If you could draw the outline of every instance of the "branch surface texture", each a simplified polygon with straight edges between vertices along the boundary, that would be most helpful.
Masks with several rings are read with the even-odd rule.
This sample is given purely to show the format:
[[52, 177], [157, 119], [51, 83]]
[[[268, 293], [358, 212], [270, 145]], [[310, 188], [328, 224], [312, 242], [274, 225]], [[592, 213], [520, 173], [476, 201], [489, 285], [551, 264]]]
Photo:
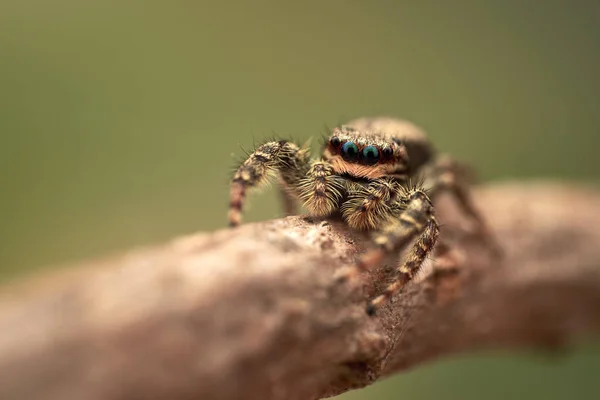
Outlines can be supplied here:
[[160, 245], [132, 250], [123, 255], [85, 263], [76, 268], [5, 290], [0, 302], [0, 398], [25, 400], [248, 399], [318, 399], [367, 385], [381, 377], [454, 353], [484, 349], [533, 347], [560, 348], [578, 339], [597, 335], [600, 323], [600, 191], [558, 184], [532, 182], [489, 185], [476, 190], [476, 199], [504, 249], [504, 259], [495, 262], [469, 230], [451, 202], [444, 201], [437, 207], [443, 235], [454, 247], [461, 268], [432, 271], [430, 260], [419, 278], [370, 319], [364, 312], [365, 299], [392, 280], [393, 262], [365, 277], [365, 285], [337, 284], [334, 275], [351, 263], [367, 243], [366, 236], [349, 232], [338, 223], [312, 222], [296, 217], [245, 225], [237, 229], [185, 236]]

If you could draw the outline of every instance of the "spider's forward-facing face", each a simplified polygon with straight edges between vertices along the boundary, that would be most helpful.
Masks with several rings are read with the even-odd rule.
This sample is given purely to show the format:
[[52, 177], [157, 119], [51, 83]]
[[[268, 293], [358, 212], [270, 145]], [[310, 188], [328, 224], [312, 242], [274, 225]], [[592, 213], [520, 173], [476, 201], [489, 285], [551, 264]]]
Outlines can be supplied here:
[[270, 141], [259, 146], [237, 169], [232, 180], [230, 194], [229, 222], [231, 226], [239, 225], [247, 190], [266, 182], [271, 176], [278, 175], [286, 212], [294, 215], [296, 200], [301, 200], [311, 218], [340, 217], [351, 229], [372, 231], [373, 248], [359, 258], [354, 266], [341, 277], [346, 281], [361, 276], [363, 272], [379, 265], [391, 254], [402, 254], [412, 242], [412, 248], [396, 269], [396, 280], [368, 304], [367, 313], [371, 315], [411, 281], [433, 249], [439, 233], [439, 227], [434, 213], [433, 200], [419, 182], [413, 186], [412, 179], [429, 183], [432, 197], [445, 190], [453, 194], [460, 204], [462, 209], [477, 225], [480, 235], [497, 255], [497, 248], [471, 198], [459, 172], [460, 164], [446, 158], [438, 158], [425, 133], [413, 124], [386, 117], [374, 118], [360, 118], [334, 129], [324, 143], [322, 159], [314, 160], [309, 157], [308, 149], [286, 140]]
[[324, 147], [323, 158], [331, 164], [336, 174], [343, 174], [358, 178], [375, 179], [387, 176], [398, 178], [406, 177], [408, 173], [408, 157], [406, 148], [399, 139], [388, 134], [376, 132], [360, 131], [348, 126], [344, 126], [334, 129]]

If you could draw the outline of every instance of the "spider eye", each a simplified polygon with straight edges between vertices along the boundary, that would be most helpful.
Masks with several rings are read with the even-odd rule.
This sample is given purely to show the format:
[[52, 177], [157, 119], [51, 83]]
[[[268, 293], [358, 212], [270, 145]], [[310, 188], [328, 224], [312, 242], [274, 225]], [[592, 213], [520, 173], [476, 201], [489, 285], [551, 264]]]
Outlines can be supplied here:
[[392, 148], [388, 147], [387, 147], [382, 150], [382, 155], [386, 158], [391, 158], [393, 154], [393, 152]]
[[374, 164], [378, 162], [379, 160], [379, 153], [378, 149], [374, 146], [368, 146], [363, 149], [362, 153], [364, 161], [368, 164]]
[[358, 148], [356, 144], [350, 141], [345, 143], [342, 147], [341, 152], [343, 159], [349, 161], [353, 161], [357, 159], [358, 157], [359, 152]]
[[332, 146], [337, 148], [340, 144], [341, 143], [340, 139], [336, 136], [334, 136], [330, 138], [330, 143]]

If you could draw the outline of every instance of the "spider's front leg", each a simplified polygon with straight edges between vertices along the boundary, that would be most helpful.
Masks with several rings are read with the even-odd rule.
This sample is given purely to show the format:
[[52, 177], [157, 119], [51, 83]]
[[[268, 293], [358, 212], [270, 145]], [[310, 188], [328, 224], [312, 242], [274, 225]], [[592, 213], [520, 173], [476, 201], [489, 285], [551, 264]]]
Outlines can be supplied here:
[[419, 189], [414, 189], [405, 194], [402, 199], [405, 206], [398, 218], [373, 235], [373, 239], [376, 246], [361, 256], [353, 268], [344, 275], [342, 279], [353, 279], [361, 273], [381, 265], [382, 261], [390, 254], [398, 254], [418, 237], [407, 259], [397, 269], [398, 276], [396, 281], [386, 288], [384, 292], [367, 304], [367, 311], [368, 315], [374, 315], [377, 309], [414, 278], [428, 254], [433, 250], [439, 234], [439, 227], [433, 212], [433, 205], [425, 192]]
[[294, 188], [309, 169], [309, 150], [288, 141], [282, 140], [269, 142], [260, 146], [242, 163], [233, 176], [230, 192], [230, 202], [228, 218], [230, 226], [235, 227], [241, 223], [241, 215], [247, 190], [266, 182], [272, 175], [279, 175], [282, 184], [289, 188]]
[[[369, 302], [366, 310], [368, 315], [374, 315], [378, 309], [397, 293], [409, 282], [413, 279], [415, 275], [420, 269], [425, 259], [433, 250], [439, 235], [439, 227], [433, 215], [430, 221], [421, 232], [406, 260], [397, 270], [398, 275], [396, 280], [385, 289], [384, 292]], [[406, 229], [399, 228], [395, 234], [399, 240], [399, 242], [403, 242], [403, 238], [407, 235]]]

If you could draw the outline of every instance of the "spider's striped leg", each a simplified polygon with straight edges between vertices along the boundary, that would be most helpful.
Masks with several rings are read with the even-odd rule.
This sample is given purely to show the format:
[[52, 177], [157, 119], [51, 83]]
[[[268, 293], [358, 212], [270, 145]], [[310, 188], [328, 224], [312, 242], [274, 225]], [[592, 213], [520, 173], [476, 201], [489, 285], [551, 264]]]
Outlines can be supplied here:
[[309, 164], [309, 156], [308, 149], [300, 147], [294, 143], [283, 140], [268, 142], [258, 147], [238, 168], [233, 177], [230, 190], [230, 204], [228, 218], [231, 227], [241, 224], [241, 215], [247, 190], [265, 182], [272, 176], [278, 174], [286, 185], [295, 186], [306, 172]]
[[379, 266], [386, 256], [392, 253], [397, 253], [404, 249], [409, 243], [422, 233], [433, 218], [433, 207], [426, 193], [421, 190], [413, 190], [404, 196], [406, 204], [399, 217], [374, 234], [373, 239], [375, 247], [362, 255], [358, 260], [353, 268], [349, 270], [346, 274], [340, 277], [342, 280], [353, 279], [361, 273], [369, 270], [374, 267]]
[[473, 223], [477, 233], [485, 245], [494, 256], [499, 257], [503, 254], [500, 246], [474, 202], [468, 186], [469, 180], [465, 172], [465, 168], [448, 156], [444, 156], [437, 161], [429, 178], [432, 182], [432, 186], [429, 192], [432, 200], [444, 191], [450, 192], [461, 209]]
[[392, 253], [397, 253], [404, 249], [410, 242], [423, 232], [433, 217], [433, 207], [429, 198], [422, 190], [413, 190], [405, 195], [404, 200], [405, 204], [397, 219], [394, 220], [379, 231], [374, 234], [373, 239], [375, 247], [364, 254], [359, 258], [354, 267], [344, 275], [340, 277], [342, 280], [353, 279], [361, 273], [369, 270], [374, 267], [379, 266], [386, 256]]
[[279, 191], [285, 217], [288, 216], [297, 214], [297, 203], [296, 198], [293, 192], [293, 189], [288, 186], [282, 179], [280, 183]]
[[438, 225], [433, 214], [433, 207], [427, 195], [424, 191], [418, 189], [410, 191], [403, 196], [404, 208], [399, 217], [381, 230], [375, 233], [374, 238], [375, 247], [364, 254], [359, 258], [354, 267], [341, 276], [340, 280], [348, 280], [356, 278], [360, 273], [381, 265], [386, 256], [393, 254], [398, 254], [410, 244], [415, 238], [419, 238], [415, 244], [409, 259], [398, 269], [399, 277], [397, 282], [388, 288], [384, 294], [369, 304], [367, 311], [371, 316], [375, 311], [377, 306], [381, 305], [384, 301], [399, 290], [412, 279], [420, 267], [423, 261], [433, 248], [438, 235]]
[[433, 257], [435, 262], [434, 265], [434, 269], [439, 272], [442, 271], [447, 271], [445, 272], [453, 271], [457, 272], [462, 264], [462, 258], [461, 254], [457, 249], [452, 247], [448, 242], [442, 238], [437, 241]]
[[439, 228], [434, 216], [414, 245], [406, 260], [397, 270], [398, 275], [396, 280], [385, 289], [383, 293], [371, 301], [367, 306], [367, 314], [374, 315], [377, 309], [390, 299], [403, 288], [406, 284], [412, 280], [421, 267], [427, 255], [431, 253], [435, 245], [439, 235]]

